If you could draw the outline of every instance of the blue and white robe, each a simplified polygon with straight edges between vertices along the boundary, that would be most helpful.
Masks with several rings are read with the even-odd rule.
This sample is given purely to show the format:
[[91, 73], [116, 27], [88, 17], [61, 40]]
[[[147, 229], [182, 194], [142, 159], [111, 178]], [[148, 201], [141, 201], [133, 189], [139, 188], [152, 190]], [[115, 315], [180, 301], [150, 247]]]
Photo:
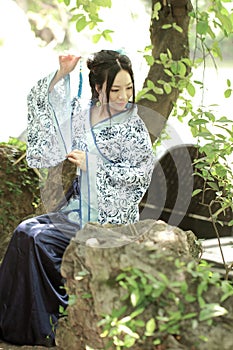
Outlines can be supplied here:
[[[90, 107], [82, 110], [79, 99], [74, 99], [72, 103], [68, 103], [69, 99], [69, 76], [58, 83], [49, 95], [48, 90], [53, 74], [38, 83], [28, 96], [29, 115], [28, 128], [28, 138], [27, 159], [29, 166], [37, 168], [54, 166], [61, 162], [71, 150], [78, 149], [86, 152], [87, 164], [87, 171], [80, 171], [80, 197], [77, 201], [77, 206], [80, 210], [80, 216], [79, 221], [82, 227], [86, 222], [97, 221], [101, 224], [106, 223], [120, 224], [133, 223], [139, 219], [138, 205], [149, 185], [154, 165], [153, 151], [149, 135], [144, 123], [138, 115], [136, 106], [102, 121], [94, 126], [91, 125], [90, 114]], [[71, 207], [74, 208], [74, 202]]]

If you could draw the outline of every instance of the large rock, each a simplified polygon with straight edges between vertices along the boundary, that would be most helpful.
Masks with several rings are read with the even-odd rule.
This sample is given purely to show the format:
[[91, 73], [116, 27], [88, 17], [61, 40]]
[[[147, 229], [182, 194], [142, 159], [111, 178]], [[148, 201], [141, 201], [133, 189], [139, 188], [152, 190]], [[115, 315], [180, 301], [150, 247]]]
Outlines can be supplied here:
[[40, 170], [34, 170], [27, 165], [25, 154], [19, 147], [8, 144], [0, 144], [0, 176], [1, 180], [0, 199], [0, 264], [4, 255], [14, 230], [19, 223], [26, 218], [52, 211], [56, 208], [63, 198], [65, 201], [65, 196], [75, 176], [75, 167], [67, 160], [52, 168]]
[[[94, 349], [104, 349], [107, 339], [100, 336], [104, 329], [97, 323], [107, 314], [111, 314], [113, 310], [120, 310], [124, 304], [128, 308], [122, 317], [128, 315], [133, 309], [129, 298], [124, 301], [122, 298], [126, 292], [116, 280], [117, 276], [127, 269], [133, 268], [152, 276], [161, 283], [168, 281], [164, 294], [146, 305], [143, 313], [137, 317], [146, 322], [160, 313], [161, 321], [157, 320], [157, 328], [154, 332], [154, 337], [143, 337], [143, 331], [139, 330], [141, 340], [136, 342], [131, 349], [137, 350], [154, 348], [152, 341], [156, 336], [163, 339], [163, 344], [167, 350], [183, 349], [208, 350], [229, 350], [233, 348], [233, 337], [230, 332], [229, 326], [233, 320], [232, 297], [226, 299], [222, 306], [218, 306], [222, 293], [221, 289], [209, 277], [209, 266], [202, 276], [197, 269], [197, 261], [201, 248], [194, 234], [190, 231], [183, 231], [179, 228], [170, 226], [163, 221], [145, 220], [132, 225], [113, 226], [107, 225], [87, 224], [70, 243], [64, 255], [62, 266], [62, 273], [66, 280], [66, 285], [72, 304], [67, 307], [67, 316], [62, 317], [59, 321], [56, 340], [59, 348], [72, 350], [85, 349], [87, 345]], [[177, 334], [169, 334], [166, 322], [161, 319], [180, 312], [183, 316], [179, 318]], [[203, 314], [208, 313], [209, 307], [214, 309], [213, 315], [214, 319], [213, 324]], [[158, 329], [164, 321], [165, 327], [164, 335]], [[202, 298], [205, 302], [201, 307]], [[228, 309], [228, 315], [220, 316], [226, 313]], [[116, 349], [113, 345], [109, 349]], [[203, 290], [199, 289], [201, 284]]]
[[[226, 289], [229, 293], [223, 302], [219, 305], [223, 292], [221, 288], [221, 278], [215, 275], [211, 276], [210, 266], [200, 268], [198, 263], [201, 247], [194, 234], [190, 231], [183, 231], [177, 227], [169, 226], [164, 222], [147, 219], [132, 225], [109, 225], [87, 224], [70, 243], [64, 255], [62, 266], [62, 273], [66, 280], [66, 287], [70, 296], [70, 304], [67, 309], [67, 315], [59, 319], [56, 341], [59, 349], [67, 349], [71, 350], [84, 349], [88, 346], [92, 349], [116, 349], [115, 345], [106, 346], [109, 339], [102, 337], [103, 326], [98, 323], [106, 315], [111, 315], [114, 310], [119, 310], [125, 305], [125, 311], [119, 318], [130, 315], [132, 311], [142, 306], [145, 310], [134, 319], [145, 323], [153, 317], [157, 325], [150, 336], [145, 336], [145, 327], [138, 327], [134, 329], [140, 337], [131, 348], [135, 350], [145, 350], [157, 349], [153, 344], [153, 340], [160, 339], [162, 343], [161, 349], [172, 350], [231, 350], [233, 346], [233, 338], [231, 330], [233, 319], [233, 305], [232, 288]], [[131, 294], [134, 298], [135, 307], [130, 297], [122, 298], [127, 294], [123, 283], [127, 284], [127, 278], [131, 289], [143, 293], [148, 286], [152, 286], [151, 291], [139, 305], [135, 302], [136, 292]], [[123, 272], [129, 277], [123, 279], [121, 286], [115, 278]], [[129, 278], [132, 268], [140, 274], [133, 280]], [[157, 293], [161, 285], [165, 289], [157, 296], [153, 297], [153, 292]], [[124, 339], [123, 331], [119, 338]], [[137, 289], [140, 282], [142, 287]]]

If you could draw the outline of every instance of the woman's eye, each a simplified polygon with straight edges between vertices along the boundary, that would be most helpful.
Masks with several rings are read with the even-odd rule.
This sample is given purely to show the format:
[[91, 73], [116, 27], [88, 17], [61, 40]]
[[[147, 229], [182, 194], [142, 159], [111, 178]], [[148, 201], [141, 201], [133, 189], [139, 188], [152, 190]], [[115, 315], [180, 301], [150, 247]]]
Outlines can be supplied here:
[[132, 86], [131, 86], [126, 89], [130, 90], [132, 89]]

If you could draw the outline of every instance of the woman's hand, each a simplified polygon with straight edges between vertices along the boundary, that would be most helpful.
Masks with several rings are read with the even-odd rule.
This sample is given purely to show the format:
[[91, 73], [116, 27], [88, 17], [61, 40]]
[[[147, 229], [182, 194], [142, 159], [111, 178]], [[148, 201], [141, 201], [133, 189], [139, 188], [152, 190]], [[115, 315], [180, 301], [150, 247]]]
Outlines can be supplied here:
[[77, 149], [72, 151], [67, 155], [67, 159], [81, 169], [81, 170], [86, 171], [86, 153], [83, 151], [77, 150]]
[[77, 64], [81, 57], [82, 56], [68, 55], [60, 55], [59, 58], [59, 65], [60, 67], [52, 81], [51, 81], [49, 89], [50, 93], [52, 91], [56, 83], [63, 78], [72, 71], [74, 70]]
[[68, 74], [72, 71], [73, 71], [81, 57], [79, 56], [72, 55], [68, 54], [70, 55], [60, 55], [59, 58], [59, 62], [60, 68], [58, 72], [60, 72], [61, 76], [64, 76]]

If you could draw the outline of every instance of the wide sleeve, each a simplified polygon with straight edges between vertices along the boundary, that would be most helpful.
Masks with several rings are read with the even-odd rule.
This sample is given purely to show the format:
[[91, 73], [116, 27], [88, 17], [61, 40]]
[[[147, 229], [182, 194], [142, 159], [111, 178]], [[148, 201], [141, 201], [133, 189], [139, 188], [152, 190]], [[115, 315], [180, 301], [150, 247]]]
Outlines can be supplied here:
[[51, 167], [56, 165], [65, 159], [66, 154], [71, 150], [71, 118], [69, 92], [69, 77], [68, 75], [54, 86], [56, 87], [49, 94], [49, 86], [56, 72], [38, 81], [29, 93], [27, 98], [28, 110], [27, 141], [27, 162], [30, 167], [37, 168]]

